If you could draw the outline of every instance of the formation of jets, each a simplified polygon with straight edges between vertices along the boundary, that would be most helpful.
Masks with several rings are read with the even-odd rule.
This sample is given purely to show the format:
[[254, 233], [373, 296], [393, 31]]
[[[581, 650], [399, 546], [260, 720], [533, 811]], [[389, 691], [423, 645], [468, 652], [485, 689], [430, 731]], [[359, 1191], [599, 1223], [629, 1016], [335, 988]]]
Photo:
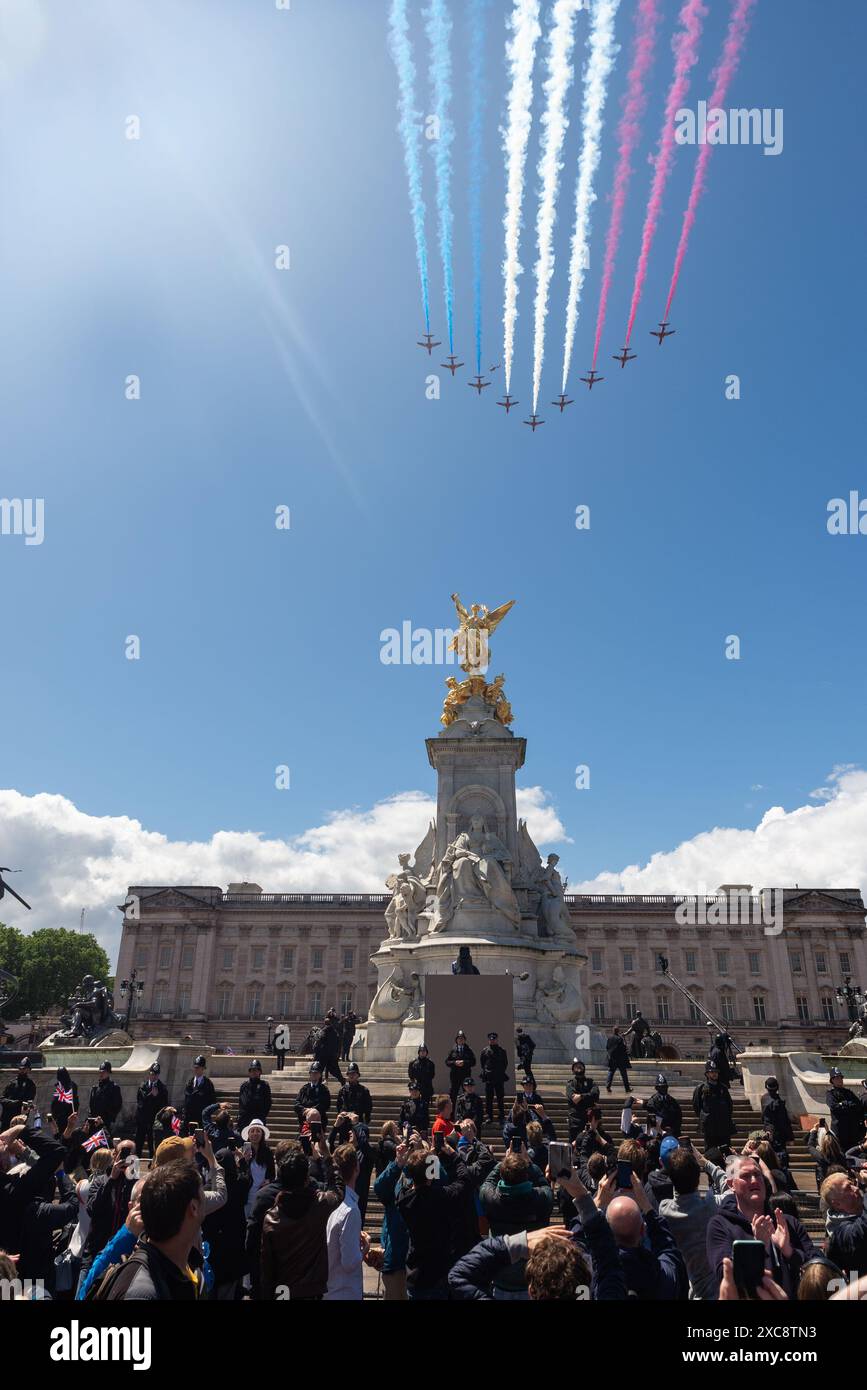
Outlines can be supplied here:
[[[673, 335], [675, 331], [667, 320], [659, 323], [658, 328], [650, 331], [661, 346], [665, 338]], [[432, 355], [434, 348], [441, 346], [441, 342], [428, 333], [422, 335], [417, 344]], [[594, 367], [589, 370], [587, 375], [580, 377], [581, 382], [587, 385], [588, 390], [605, 379]], [[478, 372], [467, 384], [481, 396], [483, 390], [493, 384], [487, 380]], [[623, 369], [628, 362], [635, 360], [637, 354], [629, 351], [628, 346], [624, 346], [613, 358]], [[464, 365], [453, 353], [440, 365], [454, 376]], [[507, 392], [502, 400], [497, 400], [497, 405], [505, 410], [507, 415], [520, 402]], [[573, 399], [566, 396], [564, 391], [551, 404], [557, 407], [562, 415], [566, 407], [574, 403]], [[534, 412], [524, 423], [534, 432], [546, 422]], [[489, 376], [501, 368], [502, 362], [488, 366]]]

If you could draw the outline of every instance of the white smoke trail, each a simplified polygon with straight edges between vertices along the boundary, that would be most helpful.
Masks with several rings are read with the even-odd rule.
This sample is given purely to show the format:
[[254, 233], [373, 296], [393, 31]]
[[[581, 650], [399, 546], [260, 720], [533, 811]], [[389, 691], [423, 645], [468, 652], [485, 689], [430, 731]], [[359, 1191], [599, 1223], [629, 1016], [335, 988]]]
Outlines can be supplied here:
[[569, 292], [567, 306], [562, 389], [565, 394], [573, 348], [578, 316], [578, 308], [589, 258], [589, 234], [591, 209], [596, 197], [593, 184], [601, 153], [601, 133], [608, 82], [619, 47], [614, 41], [614, 26], [620, 0], [596, 0], [592, 13], [590, 34], [588, 40], [589, 55], [584, 74], [583, 125], [583, 138], [576, 191], [576, 209], [571, 251]]
[[513, 37], [507, 42], [506, 59], [511, 78], [506, 128], [503, 135], [503, 147], [506, 158], [507, 174], [506, 210], [504, 220], [505, 235], [504, 282], [504, 368], [506, 393], [510, 387], [517, 310], [518, 278], [522, 272], [519, 255], [526, 154], [532, 122], [533, 74], [536, 45], [541, 32], [539, 17], [541, 0], [515, 0], [509, 22]]
[[573, 78], [573, 56], [576, 16], [583, 7], [582, 0], [556, 0], [552, 15], [552, 25], [548, 37], [548, 75], [544, 85], [547, 103], [542, 119], [542, 150], [537, 172], [542, 183], [537, 216], [537, 246], [534, 345], [533, 414], [537, 407], [541, 381], [550, 283], [554, 269], [553, 239], [563, 144], [569, 123], [566, 113], [566, 100]]

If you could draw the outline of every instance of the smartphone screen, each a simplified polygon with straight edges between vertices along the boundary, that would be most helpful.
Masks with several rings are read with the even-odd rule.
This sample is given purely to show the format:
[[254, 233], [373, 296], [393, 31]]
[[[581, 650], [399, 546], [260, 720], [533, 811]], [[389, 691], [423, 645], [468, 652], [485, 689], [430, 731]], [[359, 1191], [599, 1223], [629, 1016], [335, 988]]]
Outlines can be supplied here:
[[434, 1134], [434, 1151], [438, 1154], [442, 1152], [444, 1140], [444, 1135], [442, 1131], [436, 1131]]
[[548, 1165], [551, 1173], [556, 1177], [570, 1177], [572, 1169], [572, 1156], [570, 1146], [565, 1143], [552, 1141], [548, 1148]]
[[756, 1240], [735, 1240], [732, 1247], [733, 1273], [735, 1283], [740, 1289], [753, 1290], [757, 1288], [763, 1277], [766, 1260], [766, 1250], [763, 1242]]
[[679, 1147], [686, 1149], [691, 1149], [692, 1145], [690, 1139], [685, 1136], [681, 1136], [678, 1140]]
[[632, 1191], [632, 1184], [633, 1170], [630, 1162], [625, 1160], [617, 1160], [617, 1188]]
[[321, 1122], [317, 1121], [315, 1122], [311, 1122], [310, 1127], [310, 1132], [311, 1136], [314, 1140], [318, 1140], [321, 1136], [322, 1130], [322, 1126]]
[[510, 1142], [510, 1150], [514, 1153], [520, 1153], [522, 1148], [522, 1139], [518, 1136], [513, 1136]]

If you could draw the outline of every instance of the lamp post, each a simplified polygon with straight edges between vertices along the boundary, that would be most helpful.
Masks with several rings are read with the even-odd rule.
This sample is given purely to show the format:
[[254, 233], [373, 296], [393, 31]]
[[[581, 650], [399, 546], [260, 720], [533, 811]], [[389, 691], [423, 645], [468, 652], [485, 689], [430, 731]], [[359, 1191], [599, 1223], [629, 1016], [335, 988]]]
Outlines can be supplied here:
[[843, 985], [837, 987], [835, 993], [838, 1001], [845, 1004], [847, 1008], [849, 1021], [854, 1022], [858, 1021], [858, 1008], [865, 1003], [865, 997], [859, 986], [851, 984], [851, 976], [846, 975], [844, 979]]
[[125, 1031], [129, 1033], [135, 1000], [139, 998], [144, 988], [144, 981], [137, 979], [137, 969], [134, 967], [129, 978], [122, 981], [120, 985], [120, 997], [128, 999], [125, 1020]]

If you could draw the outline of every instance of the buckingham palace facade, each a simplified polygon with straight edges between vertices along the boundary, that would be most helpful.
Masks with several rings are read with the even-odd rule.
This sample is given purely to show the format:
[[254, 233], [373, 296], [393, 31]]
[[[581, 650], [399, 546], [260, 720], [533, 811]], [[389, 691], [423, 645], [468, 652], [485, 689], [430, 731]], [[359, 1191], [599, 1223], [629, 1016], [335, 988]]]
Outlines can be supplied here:
[[[659, 970], [658, 957], [664, 953], [671, 972], [698, 1004], [729, 1027], [739, 1043], [825, 1051], [845, 1040], [850, 1013], [836, 993], [848, 981], [867, 990], [867, 950], [864, 903], [859, 889], [777, 889], [783, 911], [781, 929], [769, 931], [757, 910], [725, 915], [733, 888], [700, 898], [671, 895], [566, 895], [578, 947], [587, 957], [582, 976], [588, 1021], [603, 1030], [628, 1021], [639, 1008], [681, 1058], [704, 1056], [708, 1031], [698, 1008]], [[137, 998], [132, 1028], [136, 1037], [192, 1038], [245, 1053], [265, 1050], [268, 1017], [288, 1025], [294, 1048], [329, 1007], [366, 1017], [377, 977], [370, 960], [386, 933], [383, 915], [390, 894], [268, 894], [254, 884], [232, 884], [227, 888], [191, 886], [131, 886], [124, 920], [116, 980], [135, 976], [144, 986]], [[748, 908], [759, 900], [749, 889], [737, 889]]]

